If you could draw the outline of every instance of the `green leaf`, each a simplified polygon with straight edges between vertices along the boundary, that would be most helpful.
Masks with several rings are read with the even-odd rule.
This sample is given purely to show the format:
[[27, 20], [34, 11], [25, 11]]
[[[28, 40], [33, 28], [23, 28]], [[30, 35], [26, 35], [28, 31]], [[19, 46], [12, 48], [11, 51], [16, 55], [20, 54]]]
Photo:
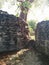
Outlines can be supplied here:
[[28, 1], [26, 1], [22, 3], [23, 8], [24, 7], [29, 8], [31, 7], [31, 3]]

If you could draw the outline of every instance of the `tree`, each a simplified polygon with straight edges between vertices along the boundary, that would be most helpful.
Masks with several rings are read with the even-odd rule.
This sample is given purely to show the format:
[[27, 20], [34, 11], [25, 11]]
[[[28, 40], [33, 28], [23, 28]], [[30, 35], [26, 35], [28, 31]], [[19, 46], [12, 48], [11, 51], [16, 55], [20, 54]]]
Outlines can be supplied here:
[[30, 6], [31, 8], [31, 2], [32, 4], [33, 0], [19, 0], [17, 1], [21, 2], [20, 9], [21, 9], [20, 18], [24, 19], [25, 23], [27, 20], [27, 16]]

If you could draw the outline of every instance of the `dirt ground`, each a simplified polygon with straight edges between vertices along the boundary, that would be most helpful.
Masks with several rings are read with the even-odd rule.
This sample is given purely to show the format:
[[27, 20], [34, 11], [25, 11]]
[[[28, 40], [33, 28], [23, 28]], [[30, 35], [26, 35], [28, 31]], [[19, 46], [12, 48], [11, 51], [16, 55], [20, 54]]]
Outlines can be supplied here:
[[0, 55], [0, 65], [49, 65], [49, 58], [46, 56], [45, 56], [42, 54], [38, 52], [33, 49], [21, 49], [20, 51], [16, 52], [16, 51], [9, 54], [5, 55], [4, 56]]
[[0, 58], [0, 65], [41, 65], [39, 64], [40, 62], [38, 60], [38, 58], [36, 52], [35, 52], [32, 50], [27, 49], [23, 49], [18, 52], [11, 55], [7, 55]]

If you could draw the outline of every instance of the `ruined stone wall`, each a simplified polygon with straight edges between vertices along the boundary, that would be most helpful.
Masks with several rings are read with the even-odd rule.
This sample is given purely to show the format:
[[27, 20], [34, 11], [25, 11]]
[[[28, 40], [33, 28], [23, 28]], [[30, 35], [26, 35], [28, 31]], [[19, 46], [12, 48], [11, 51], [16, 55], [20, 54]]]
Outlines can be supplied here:
[[37, 43], [36, 46], [39, 51], [44, 53], [49, 54], [49, 20], [47, 21], [43, 21], [37, 24], [37, 26], [35, 34], [35, 39]]
[[0, 52], [5, 51], [9, 51], [15, 49], [20, 49], [24, 47], [28, 39], [29, 38], [27, 38], [29, 30], [28, 32], [28, 26], [26, 22], [25, 24], [25, 21], [20, 18], [13, 15], [9, 15], [8, 13], [1, 10], [0, 11]]

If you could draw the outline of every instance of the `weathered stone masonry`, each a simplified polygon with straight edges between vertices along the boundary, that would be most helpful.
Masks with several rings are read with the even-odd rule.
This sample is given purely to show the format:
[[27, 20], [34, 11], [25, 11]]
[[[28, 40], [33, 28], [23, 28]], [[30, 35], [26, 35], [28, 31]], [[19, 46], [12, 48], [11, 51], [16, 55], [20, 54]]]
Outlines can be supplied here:
[[49, 20], [45, 21], [43, 21], [37, 24], [37, 26], [35, 34], [36, 46], [39, 51], [44, 53], [49, 54]]
[[15, 49], [20, 49], [24, 47], [25, 47], [26, 43], [28, 40], [27, 36], [28, 38], [28, 31], [29, 33], [28, 29], [28, 25], [25, 21], [20, 18], [13, 15], [9, 15], [8, 13], [1, 10], [0, 11], [0, 52], [5, 51], [9, 51]]

